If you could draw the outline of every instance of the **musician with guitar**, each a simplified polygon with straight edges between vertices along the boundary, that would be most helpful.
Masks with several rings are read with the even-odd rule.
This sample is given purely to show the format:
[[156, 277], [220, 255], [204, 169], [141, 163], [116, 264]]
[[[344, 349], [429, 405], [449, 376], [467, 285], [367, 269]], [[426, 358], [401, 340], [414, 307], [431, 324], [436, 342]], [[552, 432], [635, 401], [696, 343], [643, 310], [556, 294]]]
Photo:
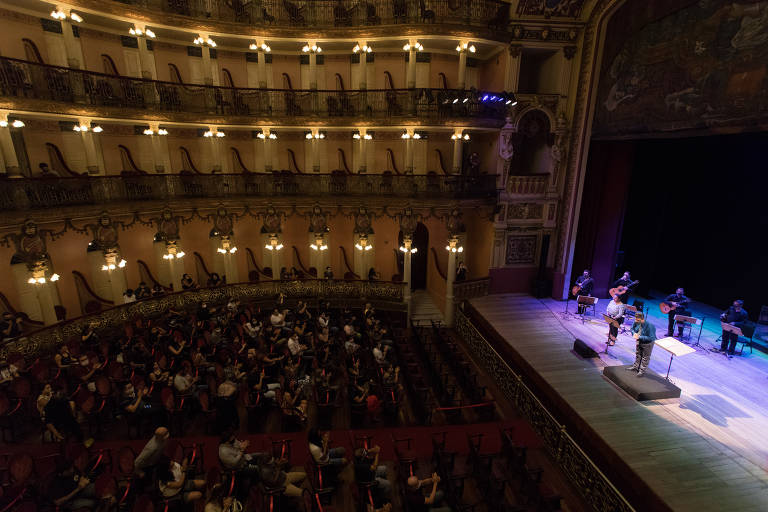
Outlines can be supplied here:
[[637, 285], [640, 281], [632, 281], [629, 271], [626, 271], [622, 276], [613, 283], [613, 288], [609, 292], [609, 296], [619, 295], [622, 303], [627, 304], [628, 299], [633, 287]]
[[[575, 297], [582, 296], [591, 296], [594, 283], [594, 281], [590, 274], [589, 270], [584, 270], [583, 274], [575, 280], [575, 284], [572, 289], [572, 293]], [[578, 308], [578, 314], [584, 314], [586, 306], [579, 303]]]
[[[689, 316], [689, 312], [687, 310], [687, 306], [690, 301], [684, 294], [684, 288], [677, 288], [676, 292], [667, 296], [660, 304], [660, 309], [663, 313], [669, 315], [667, 335], [669, 337], [673, 336], [674, 324], [674, 319], [676, 315]], [[678, 337], [682, 337], [682, 333], [684, 324], [681, 323], [678, 327]]]

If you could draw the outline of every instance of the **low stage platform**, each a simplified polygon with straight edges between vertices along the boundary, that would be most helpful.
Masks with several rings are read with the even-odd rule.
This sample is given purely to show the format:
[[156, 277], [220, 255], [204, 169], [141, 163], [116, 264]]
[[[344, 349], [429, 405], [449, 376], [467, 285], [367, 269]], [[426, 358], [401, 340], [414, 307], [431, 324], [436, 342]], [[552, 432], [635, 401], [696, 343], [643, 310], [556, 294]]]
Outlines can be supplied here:
[[[702, 315], [707, 317], [700, 343], [695, 352], [674, 360], [669, 377], [672, 383], [681, 390], [680, 398], [654, 399], [638, 402], [601, 374], [605, 370], [630, 374], [632, 379], [643, 380], [619, 368], [634, 363], [636, 341], [626, 333], [619, 336], [616, 345], [606, 348], [607, 326], [601, 318], [608, 300], [600, 300], [595, 316], [582, 323], [581, 319], [562, 315], [565, 302], [514, 294], [500, 294], [470, 300], [475, 313], [489, 325], [495, 339], [504, 341], [544, 386], [557, 396], [568, 415], [575, 418], [583, 430], [575, 435], [599, 440], [604, 473], [610, 476], [621, 468], [627, 481], [616, 484], [633, 486], [632, 478], [638, 479], [671, 510], [702, 511], [768, 511], [768, 444], [764, 441], [768, 428], [768, 355], [757, 350], [731, 359], [709, 351], [719, 334], [718, 310], [693, 303], [692, 316]], [[650, 369], [657, 374], [666, 375], [671, 355], [656, 346], [651, 357]], [[647, 301], [649, 320], [655, 324], [659, 337], [665, 336], [667, 319], [658, 311], [658, 301]], [[573, 350], [575, 339], [579, 339], [599, 354], [599, 358], [584, 359]]]
[[636, 371], [627, 371], [633, 365], [623, 365], [621, 366], [606, 366], [603, 371], [603, 376], [616, 385], [637, 401], [657, 400], [680, 397], [681, 391], [680, 389], [662, 376], [651, 370], [641, 377], [638, 377]]

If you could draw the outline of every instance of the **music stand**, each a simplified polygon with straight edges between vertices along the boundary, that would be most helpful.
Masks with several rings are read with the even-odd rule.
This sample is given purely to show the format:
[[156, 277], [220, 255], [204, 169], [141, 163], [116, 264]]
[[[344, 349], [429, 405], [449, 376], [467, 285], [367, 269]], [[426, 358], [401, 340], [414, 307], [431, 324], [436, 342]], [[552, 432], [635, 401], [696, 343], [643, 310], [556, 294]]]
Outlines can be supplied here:
[[[577, 304], [585, 307], [585, 309], [591, 307], [593, 311], [593, 317], [596, 313], [595, 306], [598, 301], [598, 297], [585, 296], [581, 295], [577, 297]], [[582, 313], [582, 323], [586, 322]]]
[[[674, 327], [677, 328], [680, 323], [684, 324], [679, 332], [684, 333], [686, 326], [687, 326], [689, 331], [689, 335], [688, 339], [690, 340], [693, 326], [695, 325], [699, 326], [698, 336], [693, 346], [700, 346], [700, 339], [703, 328], [704, 319], [697, 318], [683, 315], [674, 315]], [[683, 336], [681, 336], [682, 341]]]
[[695, 349], [692, 348], [672, 337], [666, 337], [655, 341], [656, 345], [670, 353], [671, 357], [669, 362], [668, 369], [665, 379], [669, 381], [669, 375], [673, 358], [676, 356], [680, 357], [695, 352]]
[[[741, 328], [735, 326], [721, 321], [721, 327], [723, 331], [732, 333], [736, 335], [737, 339], [743, 335]], [[727, 347], [724, 354], [729, 357]]]
[[[618, 323], [618, 320], [614, 319], [606, 314], [604, 312], [602, 315], [604, 319], [604, 320], [609, 326], [609, 327], [615, 323]], [[610, 334], [610, 330], [609, 329], [608, 339], [607, 337], [605, 353], [607, 354], [608, 352], [608, 347], [610, 346], [610, 342], [613, 341], [615, 342], [617, 340], [611, 340]], [[619, 333], [617, 329], [617, 338]], [[620, 325], [619, 328], [621, 327]]]

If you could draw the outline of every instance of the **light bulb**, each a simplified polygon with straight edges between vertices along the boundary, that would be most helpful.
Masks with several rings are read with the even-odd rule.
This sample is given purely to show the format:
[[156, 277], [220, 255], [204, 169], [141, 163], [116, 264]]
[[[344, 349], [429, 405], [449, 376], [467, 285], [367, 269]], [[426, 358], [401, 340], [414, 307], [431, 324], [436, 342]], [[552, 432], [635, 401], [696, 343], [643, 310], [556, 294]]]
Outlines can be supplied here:
[[320, 248], [321, 251], [327, 250], [328, 248], [328, 246], [326, 245], [321, 245]]
[[363, 250], [363, 246], [361, 246], [358, 242], [356, 245], [355, 243], [355, 248], [359, 250]]
[[421, 135], [418, 133], [414, 133], [413, 138], [417, 140], [420, 139], [421, 139]]
[[140, 36], [142, 33], [140, 29], [136, 29], [132, 27], [128, 30], [131, 35]]
[[126, 266], [127, 262], [125, 259], [121, 259], [121, 260], [118, 265], [120, 268], [124, 268]]
[[237, 250], [237, 247], [232, 247], [229, 251], [230, 254], [234, 254]]
[[407, 250], [404, 246], [401, 246], [399, 249], [400, 251], [404, 253], [408, 251]]
[[361, 137], [359, 133], [354, 133], [353, 135], [353, 139], [359, 140]]
[[217, 248], [217, 252], [223, 254], [227, 253], [226, 252], [226, 250], [222, 248]]
[[30, 284], [36, 284], [36, 279], [34, 277], [30, 277], [32, 278], [29, 278], [27, 282]]
[[305, 136], [306, 139], [312, 139], [313, 137], [314, 136], [310, 133], [307, 133]]
[[185, 256], [185, 252], [182, 251], [178, 253], [177, 252], [176, 257], [178, 259], [183, 258]]
[[145, 32], [146, 36], [151, 37], [149, 38], [154, 38], [156, 37], [155, 33], [151, 30], [150, 29], [146, 29]]
[[262, 140], [266, 138], [266, 135], [262, 132], [261, 132], [257, 134], [257, 137]]
[[113, 270], [117, 267], [113, 264], [109, 264], [108, 267], [109, 270]]
[[410, 137], [411, 136], [407, 133], [403, 133], [401, 136], [402, 139], [409, 139]]
[[359, 52], [361, 48], [358, 43], [358, 45], [353, 46], [353, 51], [354, 53], [358, 53]]
[[271, 47], [266, 44], [267, 43], [262, 43], [261, 48], [263, 50], [266, 52], [271, 52]]
[[83, 18], [77, 14], [72, 12], [70, 14], [70, 19], [71, 19], [76, 22], [79, 23], [83, 21]]
[[366, 245], [365, 247], [365, 251], [368, 251], [372, 249], [373, 247], [370, 245]]
[[225, 137], [225, 133], [220, 131], [218, 131], [215, 133], [216, 137], [220, 138]]
[[445, 247], [446, 251], [450, 251], [451, 250], [450, 246], [447, 246]]
[[168, 134], [168, 131], [166, 129], [162, 128], [159, 128], [157, 132], [158, 135], [163, 135], [163, 136]]
[[143, 131], [143, 134], [148, 135], [152, 135], [154, 134], [153, 130], [148, 128]]
[[405, 51], [409, 51], [411, 47], [411, 45], [407, 43], [403, 46], [403, 50]]
[[25, 123], [22, 121], [17, 119], [12, 122], [12, 126], [16, 128], [20, 128], [25, 126]]
[[270, 133], [269, 138], [269, 139], [273, 139], [271, 140], [277, 139], [277, 135], [273, 133]]
[[82, 131], [81, 130], [81, 127], [77, 125], [73, 126], [73, 131], [78, 132]]
[[162, 258], [167, 260], [172, 258], [173, 256], [170, 254], [166, 254], [161, 257], [164, 257]]
[[249, 49], [252, 50], [256, 50], [260, 47], [257, 44], [253, 43], [252, 42], [249, 46]]
[[213, 132], [209, 130], [203, 134], [205, 138], [206, 137], [211, 137], [213, 136]]
[[302, 48], [302, 52], [305, 52], [306, 53], [310, 51], [310, 47], [307, 45], [306, 45]]
[[103, 129], [101, 126], [97, 125], [98, 126], [93, 127], [92, 131], [96, 133], [100, 133], [104, 130]]
[[418, 250], [418, 249], [414, 247], [414, 248], [411, 249], [411, 253], [413, 254], [417, 252]]
[[103, 265], [101, 269], [102, 271], [106, 271], [108, 270], [108, 266], [107, 265]]
[[60, 278], [61, 277], [57, 274], [55, 273], [50, 277], [50, 281], [53, 282], [55, 282], [59, 280]]
[[462, 253], [464, 249], [463, 246], [461, 246], [458, 248], [458, 252], [461, 253]]
[[372, 140], [373, 136], [369, 134], [365, 134], [364, 137], [365, 140]]
[[0, 120], [0, 127], [4, 127], [2, 128], [8, 127], [8, 121], [6, 120]]
[[210, 47], [214, 47], [215, 48], [217, 46], [215, 42], [210, 38], [209, 37], [206, 41], [206, 42]]
[[271, 251], [275, 249], [274, 248], [272, 245], [266, 244], [265, 246], [265, 250], [266, 249]]
[[281, 250], [283, 248], [283, 244], [279, 244], [276, 246], [276, 250]]
[[463, 138], [464, 138], [465, 141], [469, 141], [470, 140], [470, 136], [467, 134], [465, 134]]
[[469, 49], [470, 53], [475, 53], [476, 51], [476, 47], [474, 45], [470, 45], [472, 46], [469, 46]]

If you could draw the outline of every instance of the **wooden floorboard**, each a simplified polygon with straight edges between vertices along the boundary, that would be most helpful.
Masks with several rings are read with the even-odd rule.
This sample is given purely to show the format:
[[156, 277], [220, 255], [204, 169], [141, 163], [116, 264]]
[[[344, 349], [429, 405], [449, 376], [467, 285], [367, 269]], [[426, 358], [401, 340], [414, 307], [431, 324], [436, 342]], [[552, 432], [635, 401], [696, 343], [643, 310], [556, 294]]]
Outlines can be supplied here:
[[[598, 352], [604, 351], [607, 326], [603, 323], [561, 318], [564, 303], [519, 295], [505, 294], [473, 299], [471, 303], [495, 329], [609, 446], [641, 478], [673, 509], [699, 512], [768, 510], [768, 356], [757, 352], [741, 358], [730, 359], [702, 350], [674, 361], [670, 377], [682, 391], [680, 399], [639, 403], [602, 377], [602, 366], [628, 364], [634, 361], [634, 339], [620, 335], [617, 345], [595, 360], [584, 360], [572, 351], [574, 337], [582, 339]], [[656, 346], [652, 354], [651, 369], [664, 376], [669, 360], [668, 354]], [[662, 337], [666, 331], [666, 318], [652, 312], [655, 304], [650, 300], [651, 319]], [[710, 347], [718, 335], [711, 320], [700, 342]]]

